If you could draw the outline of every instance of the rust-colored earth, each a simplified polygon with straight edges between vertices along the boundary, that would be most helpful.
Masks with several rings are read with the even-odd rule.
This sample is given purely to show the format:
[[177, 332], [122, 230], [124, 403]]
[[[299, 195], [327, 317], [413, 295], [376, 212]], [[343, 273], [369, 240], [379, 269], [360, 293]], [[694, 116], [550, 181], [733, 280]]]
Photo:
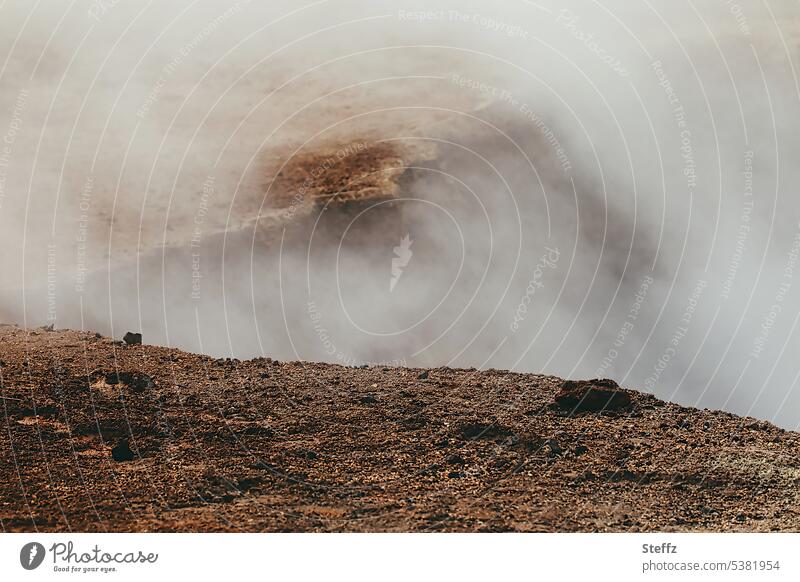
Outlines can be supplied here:
[[[5, 325], [0, 328], [0, 374], [3, 429], [0, 433], [0, 525], [4, 531], [763, 531], [800, 529], [800, 435], [762, 422], [725, 413], [687, 409], [637, 392], [616, 392], [613, 383], [567, 384], [555, 377], [490, 370], [359, 368], [293, 362], [221, 360], [145, 345], [120, 345], [93, 333], [20, 329]], [[597, 403], [609, 390], [608, 407]]]

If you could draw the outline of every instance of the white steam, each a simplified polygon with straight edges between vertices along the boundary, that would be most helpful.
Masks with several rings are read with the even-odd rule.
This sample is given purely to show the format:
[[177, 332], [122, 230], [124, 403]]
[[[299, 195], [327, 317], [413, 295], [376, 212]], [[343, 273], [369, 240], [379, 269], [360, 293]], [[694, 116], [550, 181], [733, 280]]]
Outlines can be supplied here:
[[[507, 2], [268, 2], [97, 2], [6, 2], [0, 9], [0, 185], [0, 319], [32, 326], [82, 327], [120, 336], [129, 330], [143, 331], [146, 342], [235, 357], [267, 355], [283, 359], [511, 368], [574, 377], [606, 376], [673, 400], [768, 418], [791, 428], [800, 423], [796, 334], [800, 311], [800, 198], [796, 195], [800, 97], [796, 61], [800, 7], [790, 2], [593, 1]], [[291, 176], [303, 159], [301, 170], [321, 181], [365, 151], [397, 152], [383, 163], [353, 169], [348, 193], [374, 183], [397, 184], [396, 197], [315, 212]]]

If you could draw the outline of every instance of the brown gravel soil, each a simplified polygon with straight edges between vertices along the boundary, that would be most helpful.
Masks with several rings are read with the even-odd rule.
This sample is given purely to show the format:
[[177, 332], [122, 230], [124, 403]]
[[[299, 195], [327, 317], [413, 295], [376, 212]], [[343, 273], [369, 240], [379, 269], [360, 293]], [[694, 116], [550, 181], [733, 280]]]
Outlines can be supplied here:
[[0, 524], [4, 531], [763, 531], [800, 529], [800, 436], [763, 422], [724, 413], [683, 408], [634, 391], [620, 391], [612, 382], [566, 383], [554, 377], [492, 370], [349, 368], [333, 365], [216, 359], [148, 345], [125, 345], [87, 332], [30, 330], [4, 325], [0, 330], [2, 430], [0, 434]]
[[266, 207], [277, 209], [290, 209], [293, 215], [302, 214], [301, 207], [312, 208], [386, 199], [398, 196], [401, 179], [408, 169], [436, 158], [436, 148], [432, 146], [411, 146], [393, 142], [356, 141], [341, 146], [335, 150], [324, 150], [299, 153], [287, 162], [266, 187]]

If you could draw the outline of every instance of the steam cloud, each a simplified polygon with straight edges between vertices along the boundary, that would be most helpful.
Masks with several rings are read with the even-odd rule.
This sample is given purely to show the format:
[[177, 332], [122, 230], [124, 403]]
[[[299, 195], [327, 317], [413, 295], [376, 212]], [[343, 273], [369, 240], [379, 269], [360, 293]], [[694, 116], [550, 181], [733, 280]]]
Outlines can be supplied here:
[[[682, 403], [758, 416], [794, 428], [799, 423], [798, 365], [800, 201], [796, 194], [800, 86], [795, 65], [799, 8], [790, 2], [503, 2], [346, 2], [182, 2], [151, 4], [106, 0], [32, 4], [19, 0], [0, 7], [0, 264], [0, 319], [32, 327], [50, 323], [120, 335], [141, 329], [147, 342], [220, 355], [410, 365], [507, 368], [573, 377], [604, 376]], [[394, 200], [377, 196], [345, 205], [337, 199], [371, 192], [375, 183], [396, 187]], [[314, 208], [312, 199], [322, 182], [343, 193]], [[354, 167], [341, 185], [332, 177], [349, 163]]]

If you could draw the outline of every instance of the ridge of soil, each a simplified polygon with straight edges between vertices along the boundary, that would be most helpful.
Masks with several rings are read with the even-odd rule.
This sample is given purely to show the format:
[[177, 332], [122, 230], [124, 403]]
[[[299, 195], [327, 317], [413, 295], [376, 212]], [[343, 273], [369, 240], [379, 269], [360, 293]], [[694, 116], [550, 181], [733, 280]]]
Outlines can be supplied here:
[[[0, 525], [3, 531], [795, 531], [800, 530], [800, 436], [765, 422], [721, 412], [685, 408], [633, 390], [617, 392], [614, 407], [578, 406], [574, 390], [596, 384], [566, 383], [556, 377], [491, 370], [356, 368], [314, 363], [219, 359], [148, 345], [125, 345], [93, 333], [0, 326], [0, 403], [3, 427], [0, 436]], [[603, 390], [616, 390], [611, 383], [596, 383]]]

